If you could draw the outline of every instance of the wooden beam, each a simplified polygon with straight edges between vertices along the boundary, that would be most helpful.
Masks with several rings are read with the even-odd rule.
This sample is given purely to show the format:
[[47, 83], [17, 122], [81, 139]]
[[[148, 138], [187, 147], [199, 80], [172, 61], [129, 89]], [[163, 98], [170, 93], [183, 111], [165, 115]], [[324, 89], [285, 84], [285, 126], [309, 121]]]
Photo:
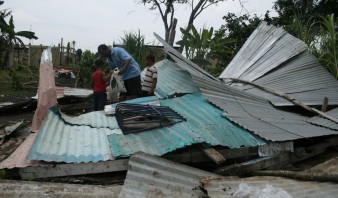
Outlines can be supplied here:
[[201, 145], [199, 147], [204, 153], [205, 154], [213, 161], [217, 164], [219, 165], [225, 162], [226, 160], [223, 156], [223, 155], [218, 152], [218, 151], [213, 148], [206, 148]]
[[56, 177], [67, 176], [82, 175], [100, 173], [110, 172], [125, 171], [128, 169], [128, 159], [117, 159], [119, 160], [106, 161], [102, 162], [90, 163], [68, 164], [57, 164], [53, 166], [43, 167], [28, 167], [19, 169], [19, 173], [22, 179], [31, 180], [29, 179], [45, 178]]
[[338, 176], [337, 174], [317, 173], [306, 173], [302, 172], [286, 171], [258, 171], [253, 174], [253, 175], [258, 176], [269, 176], [284, 177], [298, 180], [311, 181], [317, 181], [334, 182], [338, 182]]
[[283, 152], [270, 157], [260, 158], [241, 163], [223, 167], [218, 168], [214, 171], [216, 174], [227, 175], [241, 175], [250, 174], [259, 170], [269, 169], [270, 170], [278, 169], [282, 167], [287, 165], [296, 163], [315, 156], [324, 152], [325, 152], [328, 147], [334, 146], [338, 145], [338, 137], [331, 137], [315, 145], [311, 146], [307, 148], [297, 148], [294, 153], [288, 152]]
[[290, 159], [290, 153], [284, 152], [270, 157], [265, 157], [256, 159], [241, 163], [228, 166], [219, 168], [214, 171], [214, 173], [222, 175], [229, 176], [238, 175], [236, 176], [249, 174], [258, 170], [266, 169], [267, 168], [276, 164], [291, 160]]
[[[168, 154], [164, 156], [163, 157], [169, 160], [182, 163], [196, 163], [209, 162], [212, 160], [206, 155], [205, 155], [204, 151], [195, 149], [190, 149], [189, 151], [177, 154]], [[246, 157], [251, 157], [258, 156], [258, 147], [244, 147], [246, 148], [228, 149], [216, 149], [216, 151], [222, 155], [225, 159], [234, 159]]]

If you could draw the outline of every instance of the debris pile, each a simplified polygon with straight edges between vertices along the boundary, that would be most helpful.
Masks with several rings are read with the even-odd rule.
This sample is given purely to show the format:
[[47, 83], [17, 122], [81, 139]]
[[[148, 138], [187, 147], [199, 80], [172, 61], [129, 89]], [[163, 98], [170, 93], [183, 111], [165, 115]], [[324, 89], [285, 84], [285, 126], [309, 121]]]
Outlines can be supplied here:
[[[317, 61], [308, 51], [304, 43], [288, 34], [284, 30], [262, 23], [254, 32], [234, 59], [224, 71], [219, 79], [212, 76], [197, 65], [186, 59], [157, 35], [155, 35], [164, 46], [167, 53], [175, 61], [163, 60], [157, 63], [158, 79], [155, 96], [135, 99], [107, 106], [105, 111], [88, 113], [75, 117], [68, 116], [55, 107], [50, 108], [38, 132], [30, 134], [14, 153], [0, 164], [0, 169], [10, 169], [17, 168], [21, 179], [36, 179], [127, 171], [125, 180], [118, 197], [218, 197], [245, 196], [244, 191], [250, 191], [252, 195], [258, 192], [258, 196], [304, 197], [335, 196], [337, 192], [336, 180], [323, 170], [321, 176], [309, 171], [300, 172], [296, 165], [338, 147], [338, 112], [335, 108], [338, 103], [338, 83]], [[325, 96], [328, 100], [326, 107], [328, 112], [320, 111]], [[126, 132], [125, 125], [132, 128]], [[297, 181], [300, 179], [313, 181]]]

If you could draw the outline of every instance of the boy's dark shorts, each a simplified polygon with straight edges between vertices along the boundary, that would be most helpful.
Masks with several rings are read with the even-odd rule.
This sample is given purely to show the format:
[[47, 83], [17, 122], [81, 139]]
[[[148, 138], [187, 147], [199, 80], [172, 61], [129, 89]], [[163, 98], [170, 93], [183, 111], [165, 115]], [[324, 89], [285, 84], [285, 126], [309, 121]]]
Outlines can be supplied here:
[[94, 92], [93, 105], [93, 110], [95, 111], [99, 111], [104, 110], [104, 106], [106, 105], [106, 101], [107, 97], [106, 92]]
[[124, 80], [124, 84], [126, 88], [127, 93], [125, 94], [128, 95], [139, 95], [141, 92], [141, 80], [140, 75], [129, 79]]

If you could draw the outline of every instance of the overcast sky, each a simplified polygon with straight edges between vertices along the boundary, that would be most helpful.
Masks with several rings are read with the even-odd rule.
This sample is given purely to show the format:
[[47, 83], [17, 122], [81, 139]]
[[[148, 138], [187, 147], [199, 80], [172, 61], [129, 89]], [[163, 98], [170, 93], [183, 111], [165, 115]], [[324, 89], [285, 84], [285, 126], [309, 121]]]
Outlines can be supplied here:
[[[119, 43], [125, 32], [136, 31], [140, 30], [141, 34], [145, 36], [147, 44], [158, 44], [153, 34], [153, 31], [163, 37], [164, 33], [163, 23], [157, 10], [153, 11], [149, 10], [149, 6], [137, 3], [137, 0], [6, 0], [1, 9], [7, 8], [11, 10], [14, 17], [14, 23], [16, 27], [16, 31], [26, 30], [30, 30], [36, 33], [38, 40], [34, 40], [32, 44], [57, 45], [63, 37], [64, 45], [68, 42], [76, 41], [76, 48], [87, 49], [96, 52], [98, 45], [102, 43], [110, 44]], [[250, 15], [256, 14], [259, 16], [263, 16], [267, 10], [272, 10], [274, 0], [242, 0], [246, 9], [242, 9], [238, 0], [228, 0], [225, 2], [208, 8], [196, 19], [195, 25], [198, 29], [204, 26], [208, 28], [213, 27], [217, 30], [224, 23], [223, 16], [230, 12], [240, 15], [249, 13]], [[177, 30], [181, 27], [185, 27], [187, 23], [190, 12], [190, 6], [176, 6], [175, 16], [178, 20]], [[180, 39], [180, 35], [177, 35], [176, 41]]]

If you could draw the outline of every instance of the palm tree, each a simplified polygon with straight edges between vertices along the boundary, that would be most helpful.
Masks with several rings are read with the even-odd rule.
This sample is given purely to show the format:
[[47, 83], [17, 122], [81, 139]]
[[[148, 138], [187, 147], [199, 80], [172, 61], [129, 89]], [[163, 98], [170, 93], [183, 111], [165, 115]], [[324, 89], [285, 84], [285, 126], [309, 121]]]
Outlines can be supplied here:
[[[13, 54], [12, 56], [14, 45], [21, 47], [26, 47], [21, 39], [21, 38], [34, 39], [38, 39], [35, 35], [35, 33], [30, 31], [20, 31], [16, 32], [15, 29], [13, 17], [11, 14], [11, 11], [5, 10], [1, 10], [0, 13], [0, 27], [1, 31], [0, 42], [0, 58], [4, 59], [0, 59], [1, 63], [6, 63], [1, 65], [13, 66]], [[6, 18], [10, 15], [10, 19], [7, 24]], [[0, 1], [0, 5], [2, 5], [4, 1]]]

